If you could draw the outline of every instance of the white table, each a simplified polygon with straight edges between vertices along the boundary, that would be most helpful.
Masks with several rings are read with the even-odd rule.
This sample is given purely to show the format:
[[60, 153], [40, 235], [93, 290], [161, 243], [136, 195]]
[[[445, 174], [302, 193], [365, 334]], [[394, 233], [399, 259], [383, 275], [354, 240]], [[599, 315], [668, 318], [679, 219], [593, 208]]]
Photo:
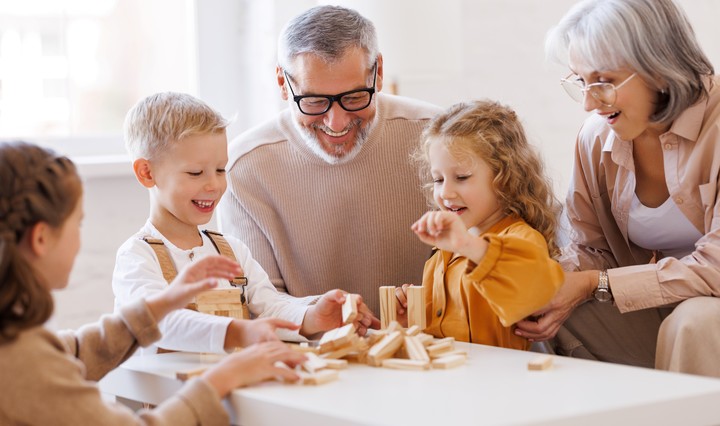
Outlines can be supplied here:
[[[527, 361], [539, 354], [486, 346], [456, 343], [457, 347], [468, 351], [467, 364], [450, 370], [404, 371], [353, 364], [341, 371], [339, 380], [318, 386], [305, 386], [272, 382], [234, 391], [226, 403], [234, 424], [247, 425], [430, 425], [437, 426], [467, 424], [580, 425], [645, 425], [720, 425], [720, 380], [555, 356], [552, 369], [542, 371], [527, 371]], [[157, 404], [179, 389], [183, 384], [175, 378], [175, 371], [188, 370], [217, 362], [220, 356], [185, 353], [171, 353], [132, 358], [101, 381], [100, 388], [104, 392], [124, 398]]]

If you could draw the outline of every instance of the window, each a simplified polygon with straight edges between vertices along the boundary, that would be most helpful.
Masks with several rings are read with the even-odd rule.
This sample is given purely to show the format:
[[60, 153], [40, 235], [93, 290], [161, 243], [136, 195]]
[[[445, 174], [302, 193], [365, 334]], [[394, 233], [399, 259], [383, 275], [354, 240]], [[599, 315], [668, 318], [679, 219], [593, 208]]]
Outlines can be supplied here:
[[169, 90], [193, 93], [195, 89], [195, 46], [193, 1], [189, 0], [25, 0], [0, 2], [0, 139], [23, 139], [50, 146], [70, 155], [122, 154], [121, 128], [126, 112], [141, 97], [159, 91]]

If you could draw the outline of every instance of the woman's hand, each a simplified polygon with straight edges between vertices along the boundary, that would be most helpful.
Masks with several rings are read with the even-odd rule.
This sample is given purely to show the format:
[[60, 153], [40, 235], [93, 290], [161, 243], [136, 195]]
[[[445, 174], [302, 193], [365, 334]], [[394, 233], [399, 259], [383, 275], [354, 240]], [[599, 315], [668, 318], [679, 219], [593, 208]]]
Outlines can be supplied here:
[[226, 257], [218, 255], [205, 257], [186, 266], [165, 290], [148, 297], [146, 302], [155, 320], [159, 322], [171, 311], [185, 307], [198, 294], [216, 287], [218, 278], [231, 280], [236, 276], [242, 273], [242, 269], [236, 262]]
[[597, 285], [599, 271], [592, 270], [579, 272], [565, 272], [565, 283], [558, 291], [550, 303], [532, 315], [536, 320], [528, 319], [518, 322], [515, 329], [515, 334], [531, 341], [541, 341], [553, 338], [557, 333], [560, 327], [571, 314], [575, 307], [589, 299]]

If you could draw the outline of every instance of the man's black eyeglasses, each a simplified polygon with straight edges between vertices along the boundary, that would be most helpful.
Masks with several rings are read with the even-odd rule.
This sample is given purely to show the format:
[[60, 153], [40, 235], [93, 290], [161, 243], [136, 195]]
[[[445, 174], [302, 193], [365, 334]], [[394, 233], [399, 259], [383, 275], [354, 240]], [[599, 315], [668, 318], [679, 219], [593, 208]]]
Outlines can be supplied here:
[[294, 91], [290, 83], [290, 76], [283, 70], [284, 74], [293, 97], [293, 101], [297, 104], [299, 109], [303, 114], [310, 115], [321, 115], [329, 111], [332, 106], [333, 102], [338, 102], [343, 109], [350, 112], [358, 111], [366, 108], [370, 105], [375, 89], [377, 74], [377, 61], [373, 68], [374, 77], [372, 87], [344, 92], [336, 95], [295, 95]]

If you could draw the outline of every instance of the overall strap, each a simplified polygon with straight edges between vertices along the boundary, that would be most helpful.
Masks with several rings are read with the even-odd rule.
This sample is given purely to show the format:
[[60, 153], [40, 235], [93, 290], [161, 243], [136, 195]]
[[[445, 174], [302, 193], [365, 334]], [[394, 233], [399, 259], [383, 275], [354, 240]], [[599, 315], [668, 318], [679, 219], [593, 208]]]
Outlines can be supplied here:
[[177, 275], [177, 270], [171, 258], [168, 250], [163, 241], [160, 239], [146, 237], [141, 238], [147, 243], [148, 243], [155, 253], [157, 257], [165, 280], [170, 284]]
[[[237, 259], [232, 248], [222, 234], [218, 232], [209, 230], [201, 230], [212, 242], [218, 252], [222, 255], [231, 259], [237, 263]], [[241, 297], [241, 301], [244, 306], [248, 303], [245, 294], [246, 288], [248, 281], [245, 276], [240, 276], [235, 278], [229, 282], [234, 287], [240, 287], [242, 290]]]

